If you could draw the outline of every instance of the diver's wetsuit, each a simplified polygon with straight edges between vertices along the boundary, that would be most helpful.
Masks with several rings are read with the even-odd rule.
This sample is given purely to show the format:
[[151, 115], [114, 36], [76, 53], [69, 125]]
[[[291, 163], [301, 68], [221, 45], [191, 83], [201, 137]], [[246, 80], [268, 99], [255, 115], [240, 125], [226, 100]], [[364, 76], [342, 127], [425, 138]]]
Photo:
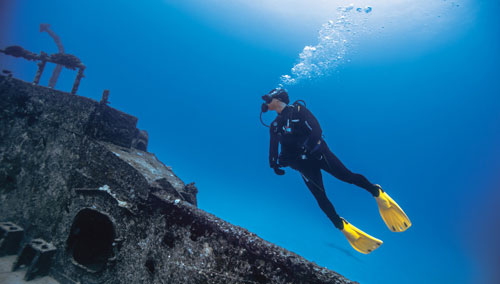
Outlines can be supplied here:
[[[270, 129], [271, 138], [270, 145], [269, 160], [271, 168], [291, 166], [290, 167], [300, 172], [306, 184], [316, 199], [320, 207], [338, 229], [343, 229], [343, 224], [341, 219], [328, 199], [323, 184], [321, 170], [324, 170], [340, 180], [362, 187], [376, 197], [379, 193], [379, 188], [370, 182], [362, 175], [353, 173], [343, 165], [341, 161], [332, 153], [323, 139], [321, 127], [316, 119], [310, 111], [302, 105], [297, 103], [285, 107], [272, 123]], [[281, 152], [278, 158], [279, 144], [281, 144]]]

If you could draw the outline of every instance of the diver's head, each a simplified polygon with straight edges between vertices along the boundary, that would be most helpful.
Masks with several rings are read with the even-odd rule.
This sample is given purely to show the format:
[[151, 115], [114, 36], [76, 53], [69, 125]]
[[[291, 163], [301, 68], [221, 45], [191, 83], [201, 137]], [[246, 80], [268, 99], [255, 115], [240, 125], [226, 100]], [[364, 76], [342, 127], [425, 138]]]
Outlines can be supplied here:
[[289, 99], [288, 94], [286, 90], [281, 88], [275, 88], [261, 98], [266, 102], [262, 104], [262, 109], [261, 107], [262, 112], [267, 112], [267, 110], [277, 111], [279, 114], [283, 108], [289, 103]]
[[269, 127], [269, 125], [265, 124], [262, 118], [262, 114], [269, 110], [276, 111], [279, 115], [289, 102], [288, 94], [286, 90], [281, 88], [275, 88], [265, 95], [261, 97], [264, 101], [261, 106], [260, 119], [261, 122], [264, 126]]
[[278, 113], [282, 113], [281, 112], [287, 105], [287, 104], [278, 99], [274, 98], [273, 98], [271, 102], [272, 103], [267, 104], [268, 108], [268, 110], [275, 111]]

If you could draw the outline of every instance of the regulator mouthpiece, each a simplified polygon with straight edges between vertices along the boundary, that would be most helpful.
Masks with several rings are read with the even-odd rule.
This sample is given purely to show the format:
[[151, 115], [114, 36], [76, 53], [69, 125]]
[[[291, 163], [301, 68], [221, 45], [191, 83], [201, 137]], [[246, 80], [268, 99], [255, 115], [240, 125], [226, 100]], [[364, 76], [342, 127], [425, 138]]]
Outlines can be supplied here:
[[264, 95], [263, 94], [262, 98], [265, 102], [267, 104], [271, 103], [272, 99], [272, 97], [268, 94]]
[[265, 103], [264, 102], [261, 106], [261, 112], [265, 113], [266, 112], [268, 111], [268, 105]]
[[265, 113], [266, 112], [268, 111], [268, 104], [271, 103], [273, 98], [268, 94], [267, 94], [260, 97], [265, 101], [261, 106], [261, 112]]
[[262, 119], [262, 114], [267, 112], [269, 108], [268, 109], [268, 105], [272, 100], [272, 99], [270, 95], [266, 95], [262, 96], [262, 98], [265, 102], [261, 104], [260, 120], [263, 125], [267, 127], [269, 127], [269, 125], [266, 125]]

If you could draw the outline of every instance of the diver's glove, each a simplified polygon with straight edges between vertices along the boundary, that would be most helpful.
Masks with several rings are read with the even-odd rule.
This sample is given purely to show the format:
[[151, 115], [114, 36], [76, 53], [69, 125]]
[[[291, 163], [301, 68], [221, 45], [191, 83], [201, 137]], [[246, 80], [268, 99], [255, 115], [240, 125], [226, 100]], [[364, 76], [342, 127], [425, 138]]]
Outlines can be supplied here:
[[278, 165], [274, 166], [276, 167], [273, 167], [274, 172], [278, 175], [284, 175], [285, 173], [285, 171], [281, 169], [280, 169]]
[[274, 160], [272, 160], [270, 165], [271, 167], [277, 175], [284, 175], [285, 173], [285, 171], [279, 168], [282, 167]]

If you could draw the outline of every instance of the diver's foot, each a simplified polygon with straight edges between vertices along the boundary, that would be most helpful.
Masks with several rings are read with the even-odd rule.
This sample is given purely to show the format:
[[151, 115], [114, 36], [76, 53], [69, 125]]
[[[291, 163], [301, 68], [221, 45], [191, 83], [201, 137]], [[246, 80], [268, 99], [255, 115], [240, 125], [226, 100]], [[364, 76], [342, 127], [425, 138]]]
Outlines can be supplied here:
[[389, 229], [394, 232], [402, 232], [408, 229], [412, 224], [408, 217], [405, 213], [393, 199], [385, 192], [380, 188], [379, 196], [375, 197], [378, 205], [381, 216]]
[[371, 236], [362, 231], [346, 221], [346, 220], [342, 218], [344, 228], [341, 230], [353, 248], [362, 253], [367, 254], [373, 251], [379, 247], [383, 243], [382, 241]]

